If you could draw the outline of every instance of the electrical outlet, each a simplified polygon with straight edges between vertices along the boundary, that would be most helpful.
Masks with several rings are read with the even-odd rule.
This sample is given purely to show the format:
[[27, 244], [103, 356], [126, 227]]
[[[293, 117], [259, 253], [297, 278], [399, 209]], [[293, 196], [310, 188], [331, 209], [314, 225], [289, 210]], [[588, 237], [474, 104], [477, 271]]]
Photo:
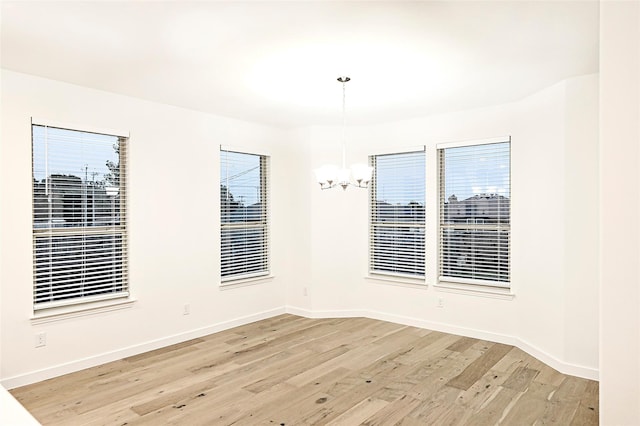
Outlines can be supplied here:
[[189, 305], [188, 303], [183, 305], [183, 315], [189, 315], [190, 313], [190, 303]]
[[304, 287], [303, 290], [303, 296], [308, 296], [308, 291], [307, 287]]
[[35, 337], [35, 347], [42, 347], [46, 346], [46, 333], [44, 332], [39, 332], [41, 333], [37, 333]]
[[439, 297], [437, 301], [437, 307], [440, 308], [444, 308], [444, 299], [441, 297]]

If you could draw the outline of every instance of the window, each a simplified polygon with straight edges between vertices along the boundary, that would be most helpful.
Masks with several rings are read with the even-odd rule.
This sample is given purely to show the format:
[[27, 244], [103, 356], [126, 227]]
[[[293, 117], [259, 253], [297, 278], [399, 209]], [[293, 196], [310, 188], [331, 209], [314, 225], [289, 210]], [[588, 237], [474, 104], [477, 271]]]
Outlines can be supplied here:
[[510, 277], [510, 138], [501, 138], [472, 144], [449, 144], [439, 147], [440, 183], [440, 236], [439, 240], [440, 280], [465, 284], [476, 284], [509, 288]]
[[126, 159], [127, 137], [73, 130], [36, 124], [32, 124], [32, 173], [34, 284], [34, 310], [113, 298], [128, 296], [126, 180]]
[[370, 193], [370, 244], [369, 271], [373, 274], [382, 274], [424, 279], [425, 275], [425, 151], [420, 151], [371, 156], [370, 161], [374, 170]]
[[220, 185], [221, 229], [221, 274], [222, 282], [265, 275], [269, 275], [269, 261], [268, 242], [269, 238], [268, 219], [268, 156], [221, 150]]

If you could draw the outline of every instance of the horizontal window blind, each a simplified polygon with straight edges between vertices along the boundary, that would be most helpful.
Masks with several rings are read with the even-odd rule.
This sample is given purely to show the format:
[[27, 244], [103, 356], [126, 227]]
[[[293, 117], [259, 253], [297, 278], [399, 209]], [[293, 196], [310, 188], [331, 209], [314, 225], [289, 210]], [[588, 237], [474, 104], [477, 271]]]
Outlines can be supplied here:
[[220, 185], [221, 229], [221, 274], [222, 282], [269, 274], [269, 241], [268, 188], [268, 156], [221, 150]]
[[126, 154], [127, 137], [92, 133], [34, 124], [32, 128], [32, 152], [33, 164], [32, 173], [34, 282], [34, 310], [117, 297], [128, 297]]
[[440, 225], [439, 246], [440, 280], [503, 287], [509, 287], [510, 271], [510, 141], [505, 142], [463, 146], [439, 149], [440, 191]]
[[370, 273], [403, 276], [415, 278], [424, 278], [425, 274], [425, 151], [421, 151], [371, 156], [370, 163], [374, 169], [370, 192], [370, 244], [369, 267]]

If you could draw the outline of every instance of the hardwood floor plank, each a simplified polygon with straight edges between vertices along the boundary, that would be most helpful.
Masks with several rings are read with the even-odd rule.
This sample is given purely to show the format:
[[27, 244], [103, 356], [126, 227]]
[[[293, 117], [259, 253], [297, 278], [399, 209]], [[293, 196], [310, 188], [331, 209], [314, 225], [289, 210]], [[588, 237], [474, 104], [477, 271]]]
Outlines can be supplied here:
[[12, 394], [44, 425], [190, 425], [359, 425], [516, 425], [525, 424], [598, 425], [598, 383], [562, 374], [517, 348], [495, 343], [366, 318], [309, 319], [290, 315], [278, 316], [13, 390]]
[[389, 404], [363, 422], [362, 424], [367, 426], [390, 425], [398, 423], [417, 407], [418, 407], [422, 404], [421, 400], [413, 398], [407, 395], [404, 395]]
[[580, 401], [587, 390], [588, 381], [587, 380], [571, 376], [565, 376], [565, 378], [558, 388], [558, 390], [552, 397], [553, 401], [567, 402], [570, 401]]
[[589, 410], [595, 412], [597, 415], [599, 412], [599, 383], [595, 381], [590, 380], [586, 380], [586, 386], [582, 395], [580, 402], [581, 406], [585, 407]]
[[236, 368], [229, 368], [223, 373], [216, 376], [213, 381], [215, 386], [240, 387], [244, 386], [261, 379], [268, 375], [270, 369], [276, 369], [285, 368], [291, 362], [306, 358], [313, 353], [309, 351], [301, 352], [294, 352], [282, 351], [284, 352], [275, 353], [263, 359], [258, 360], [249, 364], [238, 365], [233, 362], [230, 364]]
[[517, 404], [513, 404], [505, 414], [502, 420], [503, 424], [508, 425], [526, 425], [534, 424], [538, 419], [543, 417], [545, 413], [551, 408], [552, 402], [547, 400], [543, 400], [535, 397], [527, 393], [520, 393], [520, 397], [517, 401]]
[[308, 370], [310, 366], [310, 359], [313, 359], [313, 363], [321, 363], [332, 359], [349, 351], [347, 345], [341, 346], [319, 354], [312, 358], [308, 355], [294, 362], [288, 362], [285, 368], [279, 369], [265, 377], [243, 387], [245, 389], [255, 393], [259, 393], [274, 386], [279, 383]]
[[131, 410], [138, 414], [140, 417], [167, 406], [177, 404], [182, 400], [186, 398], [190, 395], [197, 395], [206, 392], [215, 387], [215, 379], [209, 379], [207, 380], [199, 381], [184, 387], [178, 387], [174, 386], [174, 390], [166, 392], [159, 392], [153, 397], [148, 398], [143, 402], [132, 405]]
[[247, 391], [242, 389], [230, 389], [226, 392], [205, 392], [195, 395], [190, 395], [169, 405], [164, 406], [137, 419], [129, 422], [129, 424], [136, 425], [158, 425], [162, 424], [179, 425], [191, 425], [212, 423], [217, 420], [216, 409], [212, 410], [213, 407], [223, 407], [240, 399], [250, 398], [251, 394]]
[[528, 387], [531, 382], [539, 373], [540, 371], [525, 367], [518, 367], [508, 378], [501, 386], [512, 389], [520, 392], [524, 392]]
[[397, 361], [407, 364], [412, 364], [435, 357], [452, 344], [459, 340], [459, 336], [442, 333], [436, 333], [434, 334], [429, 334], [423, 338], [427, 340], [425, 345], [419, 343], [414, 347], [412, 351], [406, 353]]
[[312, 381], [301, 387], [295, 387], [295, 391], [273, 400], [270, 404], [253, 407], [242, 416], [229, 424], [238, 425], [261, 424], [268, 424], [272, 423], [279, 424], [283, 422], [283, 412], [289, 416], [294, 416], [296, 410], [304, 401], [315, 401], [326, 396], [325, 390], [334, 383], [349, 374], [350, 370], [341, 367], [329, 371], [320, 376], [316, 376]]
[[475, 344], [479, 342], [479, 340], [474, 338], [466, 337], [460, 337], [459, 339], [448, 347], [446, 349], [457, 352], [463, 352], [465, 351]]
[[318, 364], [304, 372], [292, 377], [287, 380], [287, 383], [297, 386], [302, 386], [314, 381], [317, 377], [321, 376], [324, 372], [339, 368], [345, 368], [349, 369], [351, 365], [347, 366], [343, 365], [346, 364], [359, 363], [361, 366], [363, 361], [368, 355], [369, 346], [360, 346], [354, 345], [357, 347], [351, 349], [348, 353], [334, 358]]
[[363, 341], [367, 341], [368, 339], [356, 340], [349, 345], [350, 351], [344, 354], [319, 364], [304, 372], [287, 380], [287, 382], [299, 386], [312, 380], [322, 372], [332, 368], [341, 367], [352, 369], [357, 369], [370, 364], [380, 358], [388, 355], [389, 347], [379, 344], [372, 343], [362, 344]]
[[416, 418], [426, 425], [449, 425], [463, 423], [467, 417], [472, 413], [462, 405], [457, 403], [461, 393], [459, 389], [447, 386], [442, 386], [439, 390], [433, 393], [430, 398], [411, 412], [411, 416]]
[[392, 425], [399, 422], [417, 407], [421, 405], [423, 401], [405, 395], [388, 404], [370, 417], [365, 420], [362, 424], [367, 426], [388, 425]]
[[[116, 400], [123, 400], [162, 385], [167, 382], [171, 382], [179, 379], [184, 376], [184, 372], [178, 369], [173, 371], [165, 371], [150, 369], [139, 371], [132, 375], [124, 374], [120, 377], [115, 377], [111, 380], [95, 386], [89, 385], [85, 387], [67, 395], [66, 400], [71, 407], [71, 411], [76, 415], [83, 414], [99, 408]], [[57, 404], [53, 403], [44, 408], [47, 410], [54, 408]]]
[[471, 386], [468, 390], [460, 392], [457, 403], [471, 410], [476, 411], [486, 403], [498, 390], [509, 376], [507, 373], [505, 373], [493, 370], [489, 370], [484, 376]]
[[[410, 366], [407, 372], [401, 377], [392, 381], [387, 381], [385, 387], [373, 395], [376, 397], [391, 402], [405, 395], [410, 395], [415, 398], [423, 400], [422, 395], [430, 395], [435, 389], [439, 389], [450, 378], [461, 372], [462, 368], [469, 362], [468, 354], [461, 354], [444, 349], [440, 353], [440, 357], [433, 357], [422, 362]], [[392, 360], [402, 365], [406, 365], [397, 361], [405, 356], [401, 355]], [[444, 376], [448, 376], [447, 380], [444, 380]], [[442, 367], [446, 365], [446, 369]]]
[[[473, 421], [478, 425], [494, 425], [499, 424], [500, 420], [507, 414], [507, 410], [509, 410], [520, 395], [519, 393], [511, 389], [498, 387], [494, 392], [473, 415]], [[470, 426], [474, 422], [469, 422]]]
[[394, 381], [404, 376], [409, 369], [409, 366], [398, 364], [391, 361], [396, 354], [392, 353], [374, 362], [362, 370], [356, 370], [350, 375], [338, 381], [326, 390], [328, 396], [326, 401], [320, 406], [308, 413], [303, 413], [294, 418], [295, 424], [321, 424], [331, 421], [364, 399], [372, 396], [385, 387], [390, 381]]
[[57, 404], [61, 401], [72, 397], [73, 394], [84, 387], [93, 383], [97, 380], [103, 379], [119, 375], [122, 371], [128, 367], [128, 363], [123, 360], [117, 361], [91, 368], [86, 369], [70, 374], [50, 379], [15, 389], [11, 391], [14, 397], [20, 401], [28, 401], [33, 410], [49, 404]]
[[[445, 349], [440, 355], [438, 359], [429, 360], [427, 370], [431, 372], [423, 379], [418, 382], [414, 387], [409, 390], [409, 395], [427, 402], [442, 388], [453, 378], [458, 375], [472, 362], [474, 358], [457, 352], [452, 352]], [[455, 391], [460, 392], [457, 388]]]
[[233, 358], [235, 363], [240, 364], [245, 364], [260, 360], [270, 356], [283, 350], [289, 349], [306, 342], [311, 338], [322, 335], [322, 333], [326, 333], [330, 330], [331, 324], [325, 323], [319, 323], [317, 324], [310, 324], [304, 328], [291, 330], [279, 336], [269, 336], [254, 344], [244, 344], [233, 352]]
[[512, 346], [497, 343], [490, 346], [489, 349], [472, 363], [459, 375], [450, 380], [446, 385], [463, 390], [467, 390], [474, 383], [478, 380], [491, 368], [512, 349]]
[[[587, 381], [586, 385], [578, 406], [578, 407], [570, 424], [578, 426], [581, 425], [597, 425], [599, 420], [599, 384], [594, 381]], [[559, 404], [562, 406], [565, 404]]]
[[372, 398], [366, 398], [366, 399], [357, 404], [326, 424], [328, 426], [358, 425], [363, 424], [364, 421], [382, 409], [390, 403], [383, 400]]
[[[575, 417], [579, 406], [579, 402], [568, 404], [560, 404], [556, 402], [552, 402], [547, 405], [545, 413], [538, 419], [541, 424], [549, 424], [570, 425]], [[579, 424], [586, 425], [594, 424], [591, 419], [585, 419]]]
[[250, 398], [240, 399], [226, 406], [216, 410], [216, 423], [227, 425], [233, 424], [245, 416], [245, 413], [254, 413], [259, 409], [263, 409], [278, 406], [278, 402], [284, 398], [289, 398], [293, 395], [295, 395], [298, 388], [287, 383], [279, 383], [273, 387], [257, 394]]
[[583, 405], [579, 405], [574, 415], [574, 417], [568, 425], [574, 426], [598, 425], [599, 421], [599, 415], [597, 414], [597, 410], [594, 410], [590, 407]]
[[425, 426], [423, 422], [419, 420], [409, 416], [405, 416], [398, 424], [397, 422], [397, 426]]

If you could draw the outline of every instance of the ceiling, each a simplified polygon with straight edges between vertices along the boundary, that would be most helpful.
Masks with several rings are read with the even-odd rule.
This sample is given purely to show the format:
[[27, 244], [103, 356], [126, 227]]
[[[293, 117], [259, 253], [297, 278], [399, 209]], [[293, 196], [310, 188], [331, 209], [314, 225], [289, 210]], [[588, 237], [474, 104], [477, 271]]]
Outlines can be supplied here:
[[597, 1], [522, 1], [364, 2], [180, 1], [168, 2], [146, 1], [74, 1], [1, 1], [1, 66], [7, 69], [234, 118], [279, 126], [300, 126], [341, 123], [342, 87], [335, 79], [343, 74], [353, 78], [346, 86], [347, 122], [365, 124], [479, 107], [516, 100], [568, 77], [598, 72], [598, 37], [599, 5]]

